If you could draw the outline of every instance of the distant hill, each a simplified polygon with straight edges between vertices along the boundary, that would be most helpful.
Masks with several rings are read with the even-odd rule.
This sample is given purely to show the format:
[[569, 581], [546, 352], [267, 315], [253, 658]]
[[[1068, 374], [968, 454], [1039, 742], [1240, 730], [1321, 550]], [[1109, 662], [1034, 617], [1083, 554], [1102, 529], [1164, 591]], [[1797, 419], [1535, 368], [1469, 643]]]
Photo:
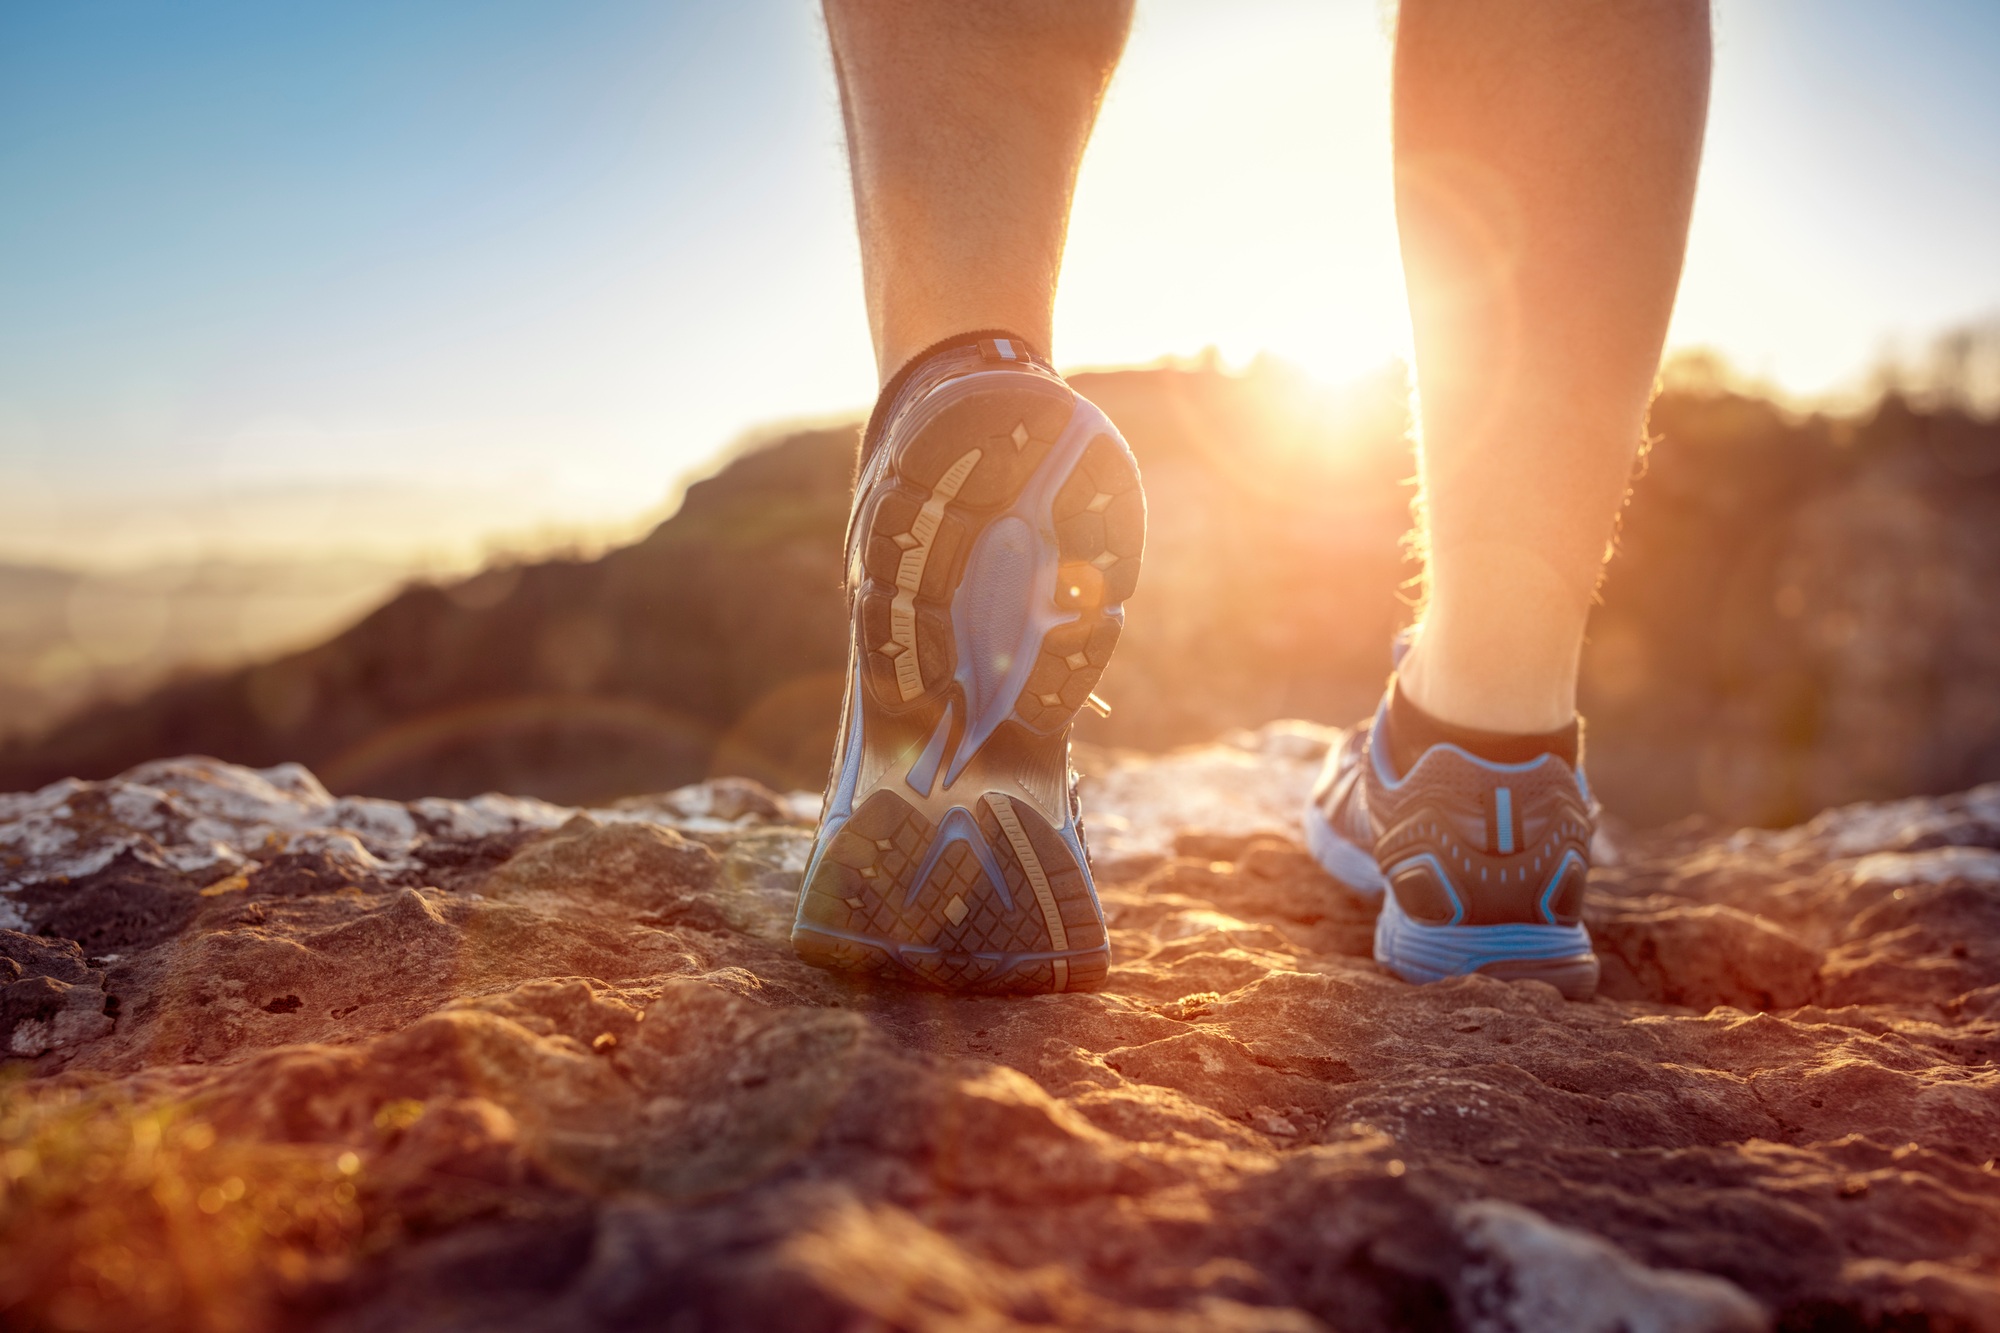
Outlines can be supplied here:
[[1658, 441], [1635, 488], [1586, 651], [1583, 706], [1590, 718], [1590, 772], [1609, 803], [1647, 821], [1699, 810], [1731, 823], [1783, 824], [1850, 800], [1942, 793], [2000, 776], [2000, 423], [1950, 410], [1919, 412], [1892, 395], [1862, 422], [1790, 416], [1764, 400], [1720, 394], [1664, 396], [1654, 407], [1650, 429]]
[[174, 675], [236, 666], [317, 641], [371, 609], [412, 574], [408, 564], [358, 557], [255, 560], [240, 557], [187, 560], [128, 569], [89, 570], [0, 562], [0, 738], [31, 735], [93, 700], [135, 697]]
[[[455, 587], [411, 587], [343, 634], [307, 651], [84, 712], [41, 737], [0, 748], [0, 790], [113, 773], [146, 758], [195, 751], [254, 765], [301, 759], [337, 789], [404, 798], [502, 789], [580, 804], [733, 772], [781, 786], [818, 787], [825, 773], [843, 661], [844, 613], [837, 578], [855, 434], [847, 429], [800, 432], [730, 462], [644, 540], [600, 558], [493, 569]], [[1789, 417], [1764, 401], [1720, 394], [1666, 396], [1652, 414], [1656, 443], [1628, 514], [1585, 662], [1590, 768], [1608, 806], [1638, 823], [1703, 811], [1734, 822], [1784, 823], [1837, 801], [1959, 789], [2000, 773], [2000, 427], [1952, 413], [1918, 413], [1893, 397], [1865, 423]], [[1128, 434], [1145, 474], [1152, 517], [1147, 564], [1125, 638], [1101, 689], [1116, 711], [1079, 727], [1096, 744], [1158, 749], [1287, 715], [1347, 722], [1370, 707], [1387, 671], [1387, 639], [1407, 616], [1400, 540], [1408, 521], [1405, 390], [1393, 376], [1336, 399], [1278, 375], [1151, 369], [1076, 377]]]

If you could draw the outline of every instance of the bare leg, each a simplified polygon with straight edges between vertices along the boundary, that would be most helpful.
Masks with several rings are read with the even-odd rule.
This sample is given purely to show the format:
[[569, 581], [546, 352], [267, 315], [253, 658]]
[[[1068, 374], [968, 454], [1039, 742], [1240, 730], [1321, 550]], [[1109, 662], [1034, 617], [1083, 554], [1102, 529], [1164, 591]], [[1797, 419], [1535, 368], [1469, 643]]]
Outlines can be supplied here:
[[1415, 334], [1421, 416], [1428, 601], [1418, 638], [1400, 673], [1400, 687], [1420, 709], [1457, 726], [1512, 733], [1553, 732], [1573, 719], [1580, 643], [1615, 516], [1629, 477], [1681, 265], [1706, 109], [1710, 57], [1708, 0], [1401, 0], [1394, 65], [1397, 200]]
[[885, 379], [916, 353], [936, 341], [975, 329], [1006, 328], [1048, 352], [1053, 301], [1072, 191], [1085, 143], [1130, 25], [1131, 0], [826, 0], [825, 11], [846, 121], [868, 309], [880, 374]]

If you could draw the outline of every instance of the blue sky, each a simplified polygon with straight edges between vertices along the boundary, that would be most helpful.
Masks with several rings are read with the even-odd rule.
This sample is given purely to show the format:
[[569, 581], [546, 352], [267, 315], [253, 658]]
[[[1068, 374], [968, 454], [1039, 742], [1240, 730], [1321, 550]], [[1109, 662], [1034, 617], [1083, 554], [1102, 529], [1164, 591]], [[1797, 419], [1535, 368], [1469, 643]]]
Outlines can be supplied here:
[[[620, 523], [654, 509], [678, 479], [756, 423], [861, 409], [873, 390], [833, 90], [815, 8], [805, 0], [344, 3], [87, 3], [0, 7], [0, 558], [127, 560], [195, 552], [361, 549], [461, 555], [490, 534]], [[1387, 185], [1387, 20], [1376, 0], [1141, 0], [1139, 23], [1081, 182], [1058, 324], [1058, 357], [1069, 364], [1123, 364], [1217, 345], [1234, 364], [1268, 350], [1333, 383], [1398, 356], [1405, 338]], [[1883, 349], [2000, 308], [2000, 5], [1850, 0], [1722, 0], [1709, 154], [1674, 340], [1715, 344], [1748, 370], [1800, 394], [1853, 386]]]

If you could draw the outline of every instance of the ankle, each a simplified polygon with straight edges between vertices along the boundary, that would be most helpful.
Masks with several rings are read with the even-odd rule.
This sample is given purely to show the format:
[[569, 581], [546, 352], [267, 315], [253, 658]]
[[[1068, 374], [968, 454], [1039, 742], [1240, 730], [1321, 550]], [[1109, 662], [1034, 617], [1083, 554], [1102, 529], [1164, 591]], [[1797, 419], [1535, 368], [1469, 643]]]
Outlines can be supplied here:
[[1578, 652], [1548, 645], [1492, 644], [1479, 648], [1458, 645], [1448, 634], [1422, 628], [1397, 671], [1395, 690], [1418, 709], [1446, 725], [1494, 735], [1538, 735], [1556, 732], [1575, 724], [1575, 698]]
[[1439, 745], [1452, 745], [1479, 758], [1502, 764], [1525, 764], [1545, 755], [1553, 755], [1575, 768], [1581, 763], [1582, 721], [1573, 716], [1566, 725], [1536, 733], [1498, 732], [1456, 725], [1436, 717], [1412, 701], [1397, 679], [1391, 681], [1385, 737], [1392, 767], [1398, 775], [1407, 774], [1427, 751]]

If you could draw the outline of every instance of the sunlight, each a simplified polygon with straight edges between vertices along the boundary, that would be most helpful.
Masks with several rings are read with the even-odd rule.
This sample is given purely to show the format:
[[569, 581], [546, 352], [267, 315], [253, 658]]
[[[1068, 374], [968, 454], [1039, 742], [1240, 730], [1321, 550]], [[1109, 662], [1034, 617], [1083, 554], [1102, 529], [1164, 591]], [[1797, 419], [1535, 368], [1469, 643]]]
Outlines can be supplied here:
[[1389, 44], [1375, 7], [1284, 4], [1222, 7], [1174, 4], [1141, 7], [1121, 72], [1111, 88], [1079, 185], [1057, 317], [1057, 357], [1067, 364], [1149, 363], [1164, 353], [1188, 356], [1212, 345], [1234, 367], [1269, 352], [1325, 384], [1353, 380], [1406, 353], [1408, 337], [1391, 191], [1388, 125]]

